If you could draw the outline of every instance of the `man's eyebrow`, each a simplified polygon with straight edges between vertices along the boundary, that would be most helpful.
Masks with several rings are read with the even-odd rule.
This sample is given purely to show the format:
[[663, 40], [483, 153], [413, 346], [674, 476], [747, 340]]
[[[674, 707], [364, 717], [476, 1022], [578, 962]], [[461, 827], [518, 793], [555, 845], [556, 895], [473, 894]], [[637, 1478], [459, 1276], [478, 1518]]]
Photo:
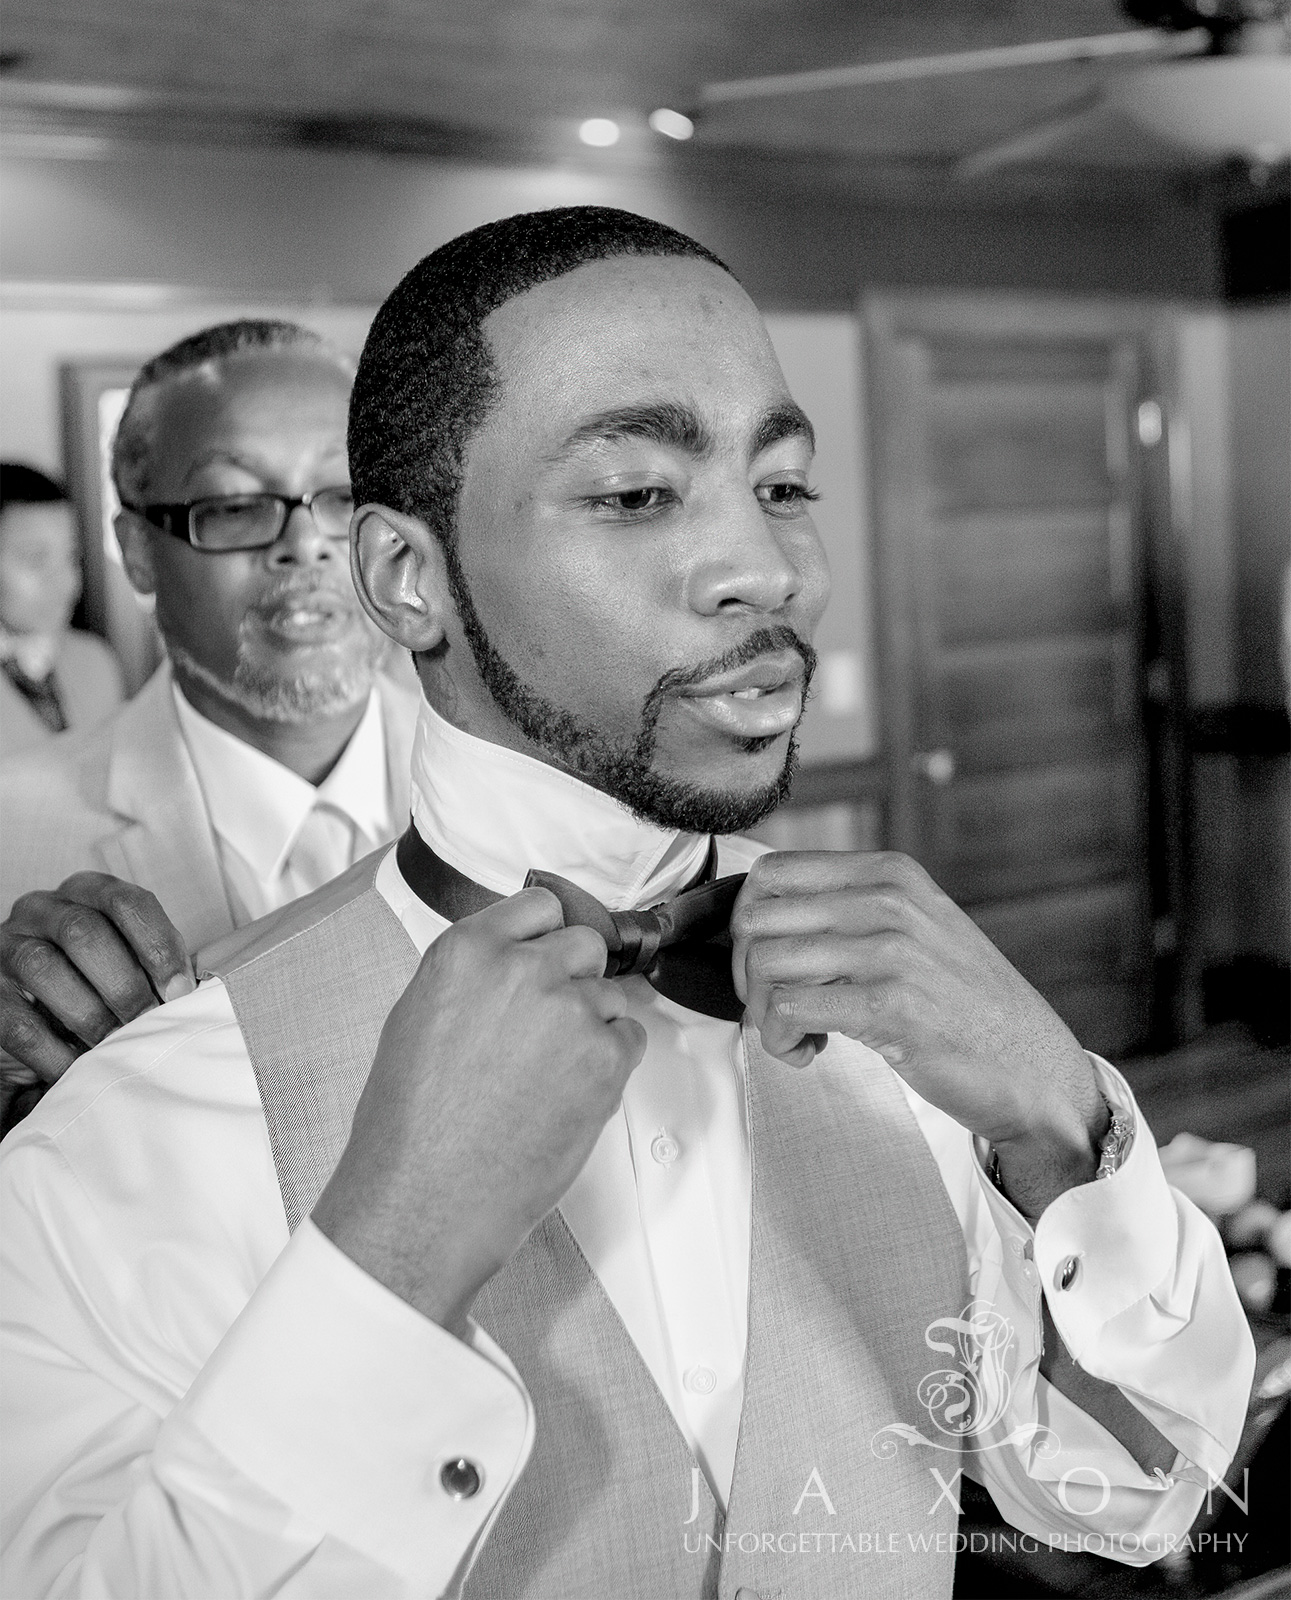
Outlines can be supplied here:
[[805, 439], [814, 454], [816, 446], [814, 429], [806, 413], [793, 401], [785, 401], [773, 407], [762, 417], [755, 431], [750, 449], [750, 461], [754, 459], [771, 446], [785, 438], [800, 437]]
[[[213, 447], [199, 454], [189, 465], [182, 481], [185, 485], [195, 476], [208, 466], [215, 464], [226, 464], [268, 482], [273, 470], [268, 462], [222, 447]], [[323, 452], [323, 457], [344, 451], [346, 441], [338, 439]]]
[[702, 457], [710, 453], [714, 445], [713, 438], [695, 411], [687, 405], [671, 402], [656, 402], [622, 407], [599, 413], [579, 425], [552, 454], [552, 461], [563, 460], [585, 446], [627, 439], [640, 439], [678, 449], [695, 457]]

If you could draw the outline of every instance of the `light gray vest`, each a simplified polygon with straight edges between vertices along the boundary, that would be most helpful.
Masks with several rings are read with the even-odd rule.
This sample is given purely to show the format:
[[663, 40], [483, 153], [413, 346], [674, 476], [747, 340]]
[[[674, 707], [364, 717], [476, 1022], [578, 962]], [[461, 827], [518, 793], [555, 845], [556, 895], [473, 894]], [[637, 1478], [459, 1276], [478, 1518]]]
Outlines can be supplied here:
[[[940, 1363], [923, 1339], [930, 1322], [959, 1313], [968, 1301], [964, 1240], [937, 1169], [891, 1071], [839, 1040], [807, 1070], [796, 1072], [767, 1056], [747, 1027], [744, 1034], [752, 1176], [751, 1256], [745, 1397], [728, 1514], [723, 1519], [661, 1393], [557, 1209], [477, 1297], [472, 1315], [514, 1360], [536, 1408], [536, 1447], [465, 1583], [467, 1600], [730, 1600], [741, 1586], [768, 1600], [937, 1600], [951, 1593], [955, 1516], [929, 1469], [950, 1480], [957, 1456], [907, 1448], [886, 1457], [871, 1447], [878, 1431], [894, 1423], [929, 1426], [916, 1397], [920, 1379]], [[257, 1076], [289, 1227], [308, 1214], [340, 1156], [385, 1017], [418, 965], [416, 949], [373, 884], [376, 855], [321, 891], [222, 943], [202, 964], [223, 976]]]

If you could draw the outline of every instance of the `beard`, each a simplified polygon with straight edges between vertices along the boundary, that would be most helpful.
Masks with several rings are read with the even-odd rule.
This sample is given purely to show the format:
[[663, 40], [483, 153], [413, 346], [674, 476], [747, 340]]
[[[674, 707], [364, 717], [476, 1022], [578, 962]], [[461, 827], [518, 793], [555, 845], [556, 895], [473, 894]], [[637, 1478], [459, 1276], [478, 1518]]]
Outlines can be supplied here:
[[298, 601], [327, 586], [324, 582], [295, 580], [275, 585], [244, 617], [240, 626], [233, 674], [226, 678], [212, 671], [170, 636], [163, 633], [164, 646], [173, 666], [226, 701], [259, 720], [297, 725], [350, 710], [369, 696], [389, 641], [359, 612], [360, 634], [329, 651], [329, 659], [303, 667], [293, 665], [289, 657], [277, 662], [257, 655], [253, 639], [257, 618], [265, 618], [290, 601]]
[[[618, 741], [523, 682], [489, 638], [466, 581], [456, 549], [446, 543], [445, 558], [450, 590], [479, 675], [498, 709], [558, 765], [621, 803], [637, 816], [660, 827], [698, 833], [729, 834], [745, 831], [770, 814], [789, 794], [797, 766], [796, 728], [790, 736], [782, 769], [776, 778], [749, 790], [713, 789], [662, 774], [654, 768], [657, 722], [670, 694], [749, 663], [768, 652], [793, 648], [804, 662], [804, 711], [817, 657], [811, 646], [785, 624], [760, 628], [727, 653], [689, 668], [675, 668], [662, 675], [645, 698], [636, 736]], [[773, 743], [775, 737], [741, 740], [741, 746], [752, 755]]]

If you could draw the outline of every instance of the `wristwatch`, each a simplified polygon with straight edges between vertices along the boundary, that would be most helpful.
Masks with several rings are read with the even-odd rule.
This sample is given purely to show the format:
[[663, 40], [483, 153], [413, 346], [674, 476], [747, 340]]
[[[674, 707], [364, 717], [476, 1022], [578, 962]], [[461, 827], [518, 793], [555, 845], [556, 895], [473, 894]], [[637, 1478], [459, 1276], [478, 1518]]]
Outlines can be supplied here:
[[1101, 1145], [1099, 1162], [1095, 1175], [1096, 1180], [1112, 1176], [1122, 1165], [1128, 1154], [1133, 1142], [1135, 1130], [1132, 1118], [1126, 1114], [1113, 1108], [1104, 1096], [1110, 1117], [1110, 1123]]
[[[1109, 1115], [1109, 1125], [1100, 1146], [1098, 1166], [1094, 1175], [1095, 1180], [1111, 1177], [1121, 1167], [1131, 1148], [1135, 1134], [1135, 1126], [1131, 1115], [1116, 1109], [1102, 1096]], [[987, 1174], [994, 1186], [1007, 1196], [1000, 1178], [998, 1152], [992, 1146], [986, 1168]]]

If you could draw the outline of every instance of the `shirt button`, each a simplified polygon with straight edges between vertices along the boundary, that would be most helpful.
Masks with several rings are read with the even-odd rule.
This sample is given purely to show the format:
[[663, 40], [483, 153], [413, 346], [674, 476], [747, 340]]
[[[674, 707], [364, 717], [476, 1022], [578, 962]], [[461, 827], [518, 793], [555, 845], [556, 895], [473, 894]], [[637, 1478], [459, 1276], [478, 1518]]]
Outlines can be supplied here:
[[716, 1375], [713, 1370], [705, 1366], [697, 1365], [687, 1370], [683, 1377], [684, 1387], [692, 1393], [703, 1395], [711, 1394], [716, 1386]]
[[1059, 1266], [1055, 1274], [1055, 1285], [1061, 1292], [1070, 1289], [1076, 1281], [1079, 1273], [1080, 1262], [1076, 1255], [1066, 1257]]
[[453, 1499], [459, 1501], [473, 1497], [480, 1489], [482, 1481], [482, 1472], [473, 1462], [465, 1458], [458, 1458], [444, 1463], [439, 1475], [442, 1488]]
[[680, 1155], [680, 1148], [676, 1141], [666, 1132], [661, 1132], [652, 1142], [650, 1148], [653, 1159], [659, 1164], [666, 1167], [674, 1163]]

